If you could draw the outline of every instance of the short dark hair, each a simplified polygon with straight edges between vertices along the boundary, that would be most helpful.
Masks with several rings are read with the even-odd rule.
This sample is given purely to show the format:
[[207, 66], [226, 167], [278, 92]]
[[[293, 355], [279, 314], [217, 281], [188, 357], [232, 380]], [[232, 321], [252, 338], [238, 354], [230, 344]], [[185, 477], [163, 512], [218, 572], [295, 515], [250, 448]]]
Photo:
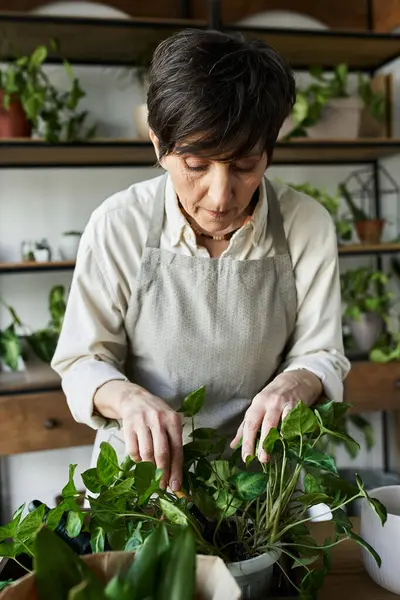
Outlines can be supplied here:
[[257, 39], [246, 41], [241, 35], [232, 35], [217, 31], [191, 29], [177, 33], [161, 43], [155, 51], [150, 69], [148, 97], [148, 123], [159, 139], [160, 158], [171, 152], [185, 152], [227, 160], [234, 160], [244, 156], [259, 145], [261, 152], [266, 151], [270, 160], [282, 124], [291, 111], [295, 100], [295, 83], [293, 73], [279, 53], [262, 41]]

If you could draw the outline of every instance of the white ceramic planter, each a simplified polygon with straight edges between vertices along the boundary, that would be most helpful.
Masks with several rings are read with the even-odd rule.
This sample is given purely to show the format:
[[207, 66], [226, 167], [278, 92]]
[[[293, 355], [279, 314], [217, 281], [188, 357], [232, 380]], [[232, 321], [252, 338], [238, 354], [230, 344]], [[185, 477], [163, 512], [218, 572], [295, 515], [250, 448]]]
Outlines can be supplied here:
[[134, 122], [139, 138], [146, 140], [150, 139], [149, 133], [148, 118], [148, 111], [147, 104], [140, 104], [142, 105], [135, 106], [133, 110], [133, 118]]
[[351, 97], [349, 98], [336, 98], [329, 101], [323, 109], [320, 121], [315, 125], [307, 129], [309, 138], [320, 139], [354, 139], [358, 137], [359, 133], [360, 122], [363, 105], [361, 99]]
[[388, 514], [386, 524], [382, 526], [380, 519], [366, 501], [362, 500], [361, 517], [361, 536], [376, 550], [382, 561], [380, 569], [369, 553], [362, 549], [364, 565], [369, 575], [377, 584], [395, 594], [400, 594], [400, 574], [399, 563], [400, 541], [400, 485], [379, 488], [371, 491], [370, 496], [379, 500], [386, 506]]
[[235, 579], [241, 590], [243, 600], [258, 600], [265, 597], [270, 589], [273, 570], [273, 566], [280, 558], [281, 552], [276, 550], [245, 561], [231, 563], [227, 565], [229, 570]]
[[353, 337], [358, 349], [363, 352], [369, 352], [384, 331], [385, 324], [383, 319], [379, 314], [373, 313], [365, 313], [360, 316], [359, 320], [353, 320], [349, 321], [349, 326]]
[[81, 237], [81, 234], [74, 234], [66, 235], [64, 234], [61, 241], [59, 248], [60, 253], [62, 260], [75, 260], [77, 256], [80, 241]]

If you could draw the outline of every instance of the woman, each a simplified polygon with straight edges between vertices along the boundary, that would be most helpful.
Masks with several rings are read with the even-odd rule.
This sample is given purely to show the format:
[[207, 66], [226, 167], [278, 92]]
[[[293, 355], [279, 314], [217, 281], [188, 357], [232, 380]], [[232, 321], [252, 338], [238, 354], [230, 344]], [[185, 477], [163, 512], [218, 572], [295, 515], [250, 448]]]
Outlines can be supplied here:
[[[74, 418], [99, 430], [96, 446], [120, 427], [119, 439], [125, 438], [126, 450], [135, 461], [152, 460], [164, 471], [163, 485], [177, 491], [181, 486], [182, 446], [182, 421], [176, 410], [189, 392], [206, 384], [207, 404], [196, 419], [196, 426], [213, 426], [230, 435], [234, 447], [242, 436], [243, 458], [253, 453], [258, 430], [263, 438], [300, 399], [310, 405], [324, 395], [336, 401], [342, 401], [342, 382], [350, 367], [343, 354], [338, 263], [335, 229], [327, 212], [317, 202], [281, 184], [273, 184], [264, 178], [282, 123], [292, 110], [295, 94], [294, 77], [277, 52], [259, 41], [248, 42], [220, 32], [190, 30], [171, 37], [157, 48], [151, 69], [148, 102], [151, 139], [166, 176], [135, 184], [105, 201], [93, 214], [82, 238], [62, 332], [52, 366], [61, 375], [63, 388]], [[260, 445], [259, 460], [268, 460]]]

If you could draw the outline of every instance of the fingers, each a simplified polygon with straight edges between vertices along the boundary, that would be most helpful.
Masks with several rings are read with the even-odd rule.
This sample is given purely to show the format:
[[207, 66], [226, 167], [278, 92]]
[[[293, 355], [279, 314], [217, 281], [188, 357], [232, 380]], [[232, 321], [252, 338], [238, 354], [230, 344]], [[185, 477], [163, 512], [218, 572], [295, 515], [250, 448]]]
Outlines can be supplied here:
[[130, 431], [128, 434], [124, 435], [126, 441], [126, 445], [127, 455], [131, 457], [134, 462], [140, 462], [141, 458], [140, 456], [138, 440], [137, 435], [135, 431]]
[[264, 415], [264, 411], [259, 409], [254, 409], [250, 408], [247, 412], [245, 417], [243, 429], [242, 456], [243, 461], [245, 461], [247, 456], [250, 456], [254, 454], [255, 442], [258, 430], [260, 429], [263, 419]]
[[235, 437], [230, 444], [231, 449], [232, 448], [235, 448], [239, 443], [243, 435], [244, 421], [242, 421], [242, 422], [238, 429]]
[[271, 405], [272, 406], [268, 406], [267, 411], [262, 421], [260, 442], [258, 454], [259, 461], [262, 463], [266, 463], [268, 460], [268, 456], [263, 448], [263, 444], [265, 439], [269, 432], [272, 427], [277, 427], [279, 423], [281, 416], [281, 411], [280, 407]]
[[169, 439], [171, 462], [170, 466], [169, 485], [173, 492], [181, 490], [182, 480], [183, 450], [182, 439], [182, 425], [180, 417], [175, 413], [174, 413], [167, 431]]
[[154, 457], [157, 468], [161, 469], [163, 471], [163, 475], [160, 484], [161, 489], [166, 489], [169, 480], [170, 458], [170, 447], [167, 432], [162, 428], [160, 427], [156, 429], [154, 428], [152, 432], [153, 439]]
[[146, 424], [143, 424], [137, 428], [137, 434], [139, 450], [140, 457], [142, 461], [154, 462], [154, 453], [153, 440], [151, 432], [149, 428]]

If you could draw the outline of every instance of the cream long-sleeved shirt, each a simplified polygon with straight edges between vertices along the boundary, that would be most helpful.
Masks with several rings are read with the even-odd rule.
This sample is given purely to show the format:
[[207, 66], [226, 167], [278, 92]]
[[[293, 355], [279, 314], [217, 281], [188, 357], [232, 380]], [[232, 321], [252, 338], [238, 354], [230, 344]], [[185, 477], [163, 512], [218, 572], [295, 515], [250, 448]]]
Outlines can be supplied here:
[[[135, 285], [146, 240], [156, 189], [160, 181], [158, 177], [134, 185], [110, 197], [95, 210], [82, 236], [62, 330], [52, 366], [61, 376], [63, 389], [74, 418], [95, 428], [109, 427], [112, 423], [93, 413], [93, 398], [98, 388], [110, 380], [125, 379], [124, 366], [128, 347], [124, 319]], [[326, 397], [341, 402], [343, 395], [343, 381], [349, 370], [349, 361], [344, 357], [341, 324], [341, 306], [338, 259], [335, 229], [330, 216], [324, 208], [314, 200], [282, 184], [273, 183], [279, 200], [295, 276], [298, 303], [295, 329], [281, 370], [308, 369], [321, 379]], [[261, 258], [273, 254], [273, 243], [267, 227], [268, 217], [268, 202], [264, 182], [260, 190], [260, 197], [251, 221], [234, 234], [220, 259], [248, 260]], [[165, 200], [165, 215], [160, 248], [189, 256], [208, 256], [207, 249], [197, 246], [195, 234], [180, 211], [171, 180], [167, 180]]]

